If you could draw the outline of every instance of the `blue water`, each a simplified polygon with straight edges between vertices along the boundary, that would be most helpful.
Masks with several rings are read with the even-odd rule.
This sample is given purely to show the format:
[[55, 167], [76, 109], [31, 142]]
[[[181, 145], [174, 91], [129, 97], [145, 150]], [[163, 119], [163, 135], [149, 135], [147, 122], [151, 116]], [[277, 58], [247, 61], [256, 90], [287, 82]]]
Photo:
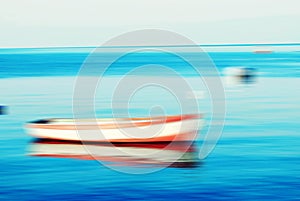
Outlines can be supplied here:
[[[142, 200], [150, 199], [161, 200], [171, 199], [176, 200], [297, 200], [300, 196], [300, 126], [299, 122], [300, 116], [300, 52], [275, 52], [271, 54], [254, 54], [250, 52], [208, 52], [221, 74], [224, 68], [231, 66], [240, 66], [253, 67], [257, 69], [258, 75], [254, 83], [225, 86], [227, 115], [222, 137], [214, 150], [209, 157], [202, 161], [197, 160], [196, 165], [184, 168], [172, 167], [150, 174], [134, 175], [114, 171], [94, 160], [84, 160], [65, 158], [29, 156], [34, 140], [26, 134], [22, 126], [28, 121], [36, 119], [54, 117], [72, 117], [72, 102], [74, 81], [81, 66], [91, 48], [46, 49], [0, 49], [0, 104], [8, 106], [8, 115], [0, 115], [0, 145], [1, 149], [0, 164], [0, 199], [5, 200], [119, 200], [123, 199]], [[134, 55], [119, 62], [107, 73], [107, 77], [120, 75], [129, 70], [132, 65], [142, 65], [153, 59], [162, 61], [180, 71], [186, 76], [193, 80], [193, 74], [185, 70], [185, 64], [166, 54], [156, 54], [151, 53]], [[201, 135], [195, 145], [195, 149], [199, 150], [203, 139]], [[100, 113], [108, 112], [106, 108], [98, 108]], [[101, 56], [108, 56], [114, 53], [106, 53]], [[203, 129], [203, 134], [207, 129], [207, 124]], [[137, 113], [146, 112], [138, 109]]]
[[[79, 70], [86, 58], [93, 50], [93, 48], [66, 48], [32, 49], [0, 49], [0, 78], [21, 77], [50, 76], [76, 76]], [[260, 73], [265, 77], [299, 77], [300, 73], [300, 68], [299, 64], [300, 60], [300, 51], [284, 52], [276, 52], [276, 51], [271, 54], [254, 54], [251, 52], [208, 52], [208, 56], [212, 59], [216, 67], [222, 72], [224, 68], [231, 66], [244, 66], [254, 68], [258, 68]], [[171, 65], [173, 69], [185, 71], [184, 70], [188, 65], [178, 58], [170, 54], [156, 53], [150, 53], [146, 54], [136, 54], [122, 58], [120, 61], [114, 63], [111, 67], [114, 69], [106, 74], [111, 75], [122, 75], [134, 66], [140, 66], [148, 63], [152, 61], [160, 61], [160, 64], [167, 65]], [[117, 53], [100, 53], [99, 57], [107, 58]], [[189, 76], [193, 76], [194, 74], [190, 72], [186, 72], [185, 75]], [[197, 55], [194, 53], [183, 53], [183, 55]]]

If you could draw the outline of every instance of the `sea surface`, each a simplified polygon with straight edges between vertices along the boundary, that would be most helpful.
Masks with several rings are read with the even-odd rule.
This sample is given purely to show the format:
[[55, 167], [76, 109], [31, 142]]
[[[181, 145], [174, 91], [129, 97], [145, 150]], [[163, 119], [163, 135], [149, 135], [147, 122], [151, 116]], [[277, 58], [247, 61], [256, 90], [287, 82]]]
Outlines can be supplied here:
[[[299, 200], [300, 196], [300, 77], [300, 46], [296, 46], [293, 51], [277, 51], [267, 54], [256, 54], [250, 51], [211, 51], [207, 53], [217, 68], [224, 86], [226, 109], [225, 123], [222, 135], [213, 151], [206, 159], [200, 161], [198, 154], [209, 126], [212, 108], [209, 93], [203, 83], [197, 83], [195, 72], [189, 71], [187, 64], [169, 54], [151, 52], [132, 54], [115, 63], [103, 76], [109, 87], [116, 84], [118, 80], [135, 66], [142, 66], [153, 60], [158, 61], [176, 70], [191, 84], [193, 89], [197, 91], [200, 104], [199, 109], [203, 113], [206, 124], [202, 127], [197, 140], [183, 157], [171, 166], [148, 174], [137, 174], [161, 166], [182, 152], [180, 147], [164, 151], [155, 158], [141, 157], [138, 153], [150, 150], [162, 150], [163, 145], [136, 144], [126, 145], [115, 145], [126, 151], [124, 155], [115, 155], [109, 151], [110, 158], [99, 156], [99, 160], [91, 160], [82, 145], [68, 142], [39, 141], [27, 135], [23, 126], [29, 121], [45, 118], [73, 118], [73, 107], [74, 86], [81, 66], [93, 48], [86, 48], [0, 49], [0, 105], [6, 106], [6, 114], [0, 116], [0, 200], [146, 200], [150, 199], [159, 200]], [[131, 115], [143, 116], [162, 112], [160, 108], [151, 110], [151, 103], [164, 105], [166, 114], [178, 114], [178, 105], [172, 96], [165, 95], [159, 89], [149, 88], [132, 101]], [[241, 80], [231, 80], [223, 74], [226, 67], [244, 66], [255, 70], [255, 76], [250, 82]], [[101, 97], [112, 91], [110, 87], [96, 95], [95, 114], [100, 117], [109, 117], [112, 111], [109, 100]], [[158, 75], [150, 68], [142, 71], [140, 78], [150, 75], [160, 80], [170, 79], [162, 74]], [[111, 166], [121, 170], [135, 170], [136, 174], [130, 174], [114, 170]], [[107, 58], [116, 54], [108, 51], [100, 56]], [[96, 145], [106, 150], [105, 145]], [[190, 55], [197, 54], [185, 52]]]

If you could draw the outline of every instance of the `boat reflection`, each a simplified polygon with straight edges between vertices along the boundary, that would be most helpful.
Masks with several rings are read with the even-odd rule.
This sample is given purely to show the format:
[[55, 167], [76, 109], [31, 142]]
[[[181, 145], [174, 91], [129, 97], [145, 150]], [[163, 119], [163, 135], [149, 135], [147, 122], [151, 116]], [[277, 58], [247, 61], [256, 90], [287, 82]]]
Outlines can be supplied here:
[[81, 142], [50, 140], [37, 140], [30, 143], [29, 150], [29, 155], [34, 156], [45, 157], [68, 158], [87, 160], [98, 160], [102, 162], [108, 162], [113, 164], [111, 165], [132, 166], [164, 166], [180, 168], [188, 168], [197, 167], [199, 164], [195, 145], [187, 142], [159, 143], [85, 143], [84, 146]]

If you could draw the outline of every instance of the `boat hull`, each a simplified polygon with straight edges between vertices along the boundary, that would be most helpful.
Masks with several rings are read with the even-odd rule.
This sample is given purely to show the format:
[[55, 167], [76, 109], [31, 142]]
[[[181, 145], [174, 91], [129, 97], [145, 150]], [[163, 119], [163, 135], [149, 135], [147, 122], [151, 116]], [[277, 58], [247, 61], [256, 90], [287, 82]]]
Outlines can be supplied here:
[[174, 116], [165, 118], [137, 119], [125, 119], [113, 121], [113, 120], [108, 121], [99, 119], [93, 123], [85, 120], [73, 120], [61, 119], [57, 120], [53, 119], [30, 123], [26, 125], [28, 134], [41, 139], [53, 139], [77, 141], [115, 142], [154, 142], [177, 141], [193, 141], [198, 133], [198, 129], [202, 123], [199, 115], [190, 115], [188, 116]]

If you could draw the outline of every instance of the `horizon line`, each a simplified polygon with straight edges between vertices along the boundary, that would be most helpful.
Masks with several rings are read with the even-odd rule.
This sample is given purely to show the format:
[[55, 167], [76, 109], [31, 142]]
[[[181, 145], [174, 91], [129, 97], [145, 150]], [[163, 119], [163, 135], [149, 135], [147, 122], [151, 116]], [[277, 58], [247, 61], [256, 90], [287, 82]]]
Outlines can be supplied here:
[[103, 48], [107, 49], [112, 48], [129, 48], [142, 47], [146, 48], [161, 47], [175, 47], [173, 48], [179, 47], [177, 48], [184, 47], [250, 47], [254, 46], [258, 47], [269, 46], [300, 46], [300, 45], [299, 41], [294, 43], [233, 43], [213, 44], [205, 44], [185, 45], [139, 45], [135, 45], [129, 46], [131, 45], [107, 46], [95, 46], [91, 45], [83, 46], [50, 46], [30, 47], [0, 47], [0, 51], [2, 49], [42, 49], [46, 48], [49, 49], [53, 49], [58, 48], [56, 49], [63, 48]]

